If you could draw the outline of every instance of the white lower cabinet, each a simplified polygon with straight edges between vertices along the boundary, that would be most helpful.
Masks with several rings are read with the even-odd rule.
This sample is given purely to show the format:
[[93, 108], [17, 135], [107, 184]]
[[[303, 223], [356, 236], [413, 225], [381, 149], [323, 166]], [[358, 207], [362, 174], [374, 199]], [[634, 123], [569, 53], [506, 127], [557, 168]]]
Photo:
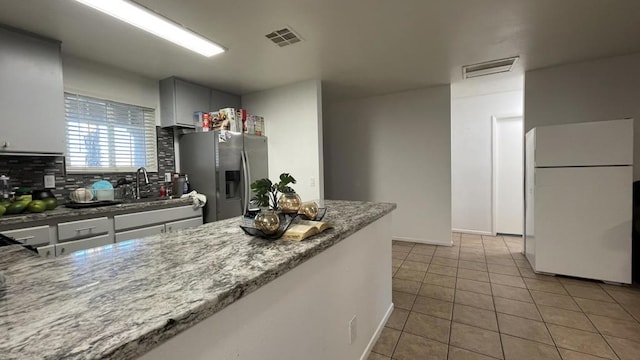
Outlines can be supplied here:
[[134, 213], [114, 216], [115, 231], [118, 232], [135, 228], [139, 228], [144, 226], [156, 224], [164, 224], [169, 222], [197, 217], [202, 217], [202, 208], [194, 208], [190, 204], [189, 206], [185, 206], [155, 210]]
[[156, 235], [165, 232], [165, 224], [151, 226], [138, 229], [120, 232], [115, 234], [115, 241], [120, 242], [129, 240], [142, 238], [148, 236]]
[[50, 243], [50, 236], [49, 225], [39, 226], [6, 231], [3, 232], [3, 235], [10, 237], [26, 245], [35, 246]]
[[58, 237], [59, 241], [78, 239], [86, 238], [102, 234], [108, 233], [112, 225], [109, 222], [107, 217], [100, 217], [89, 219], [76, 221], [61, 223], [58, 224]]
[[201, 217], [196, 217], [198, 218], [194, 218], [177, 221], [171, 222], [165, 224], [165, 231], [168, 232], [177, 231], [177, 230], [189, 228], [198, 226], [203, 224], [203, 218]]
[[55, 245], [49, 245], [45, 246], [41, 246], [36, 248], [37, 251], [40, 256], [45, 257], [54, 257], [56, 256], [55, 249]]
[[66, 255], [77, 251], [89, 249], [120, 242], [198, 226], [203, 224], [202, 209], [193, 207], [189, 205], [120, 215], [99, 217], [50, 225], [38, 226], [4, 231], [1, 233], [27, 245], [35, 246], [40, 256], [47, 257]]
[[106, 245], [113, 243], [113, 237], [108, 234], [98, 236], [85, 239], [65, 242], [56, 244], [55, 249], [56, 256], [66, 255], [77, 251], [89, 249]]
[[119, 242], [143, 237], [202, 225], [203, 221], [201, 208], [194, 208], [191, 205], [185, 206], [119, 215], [114, 216], [115, 240]]

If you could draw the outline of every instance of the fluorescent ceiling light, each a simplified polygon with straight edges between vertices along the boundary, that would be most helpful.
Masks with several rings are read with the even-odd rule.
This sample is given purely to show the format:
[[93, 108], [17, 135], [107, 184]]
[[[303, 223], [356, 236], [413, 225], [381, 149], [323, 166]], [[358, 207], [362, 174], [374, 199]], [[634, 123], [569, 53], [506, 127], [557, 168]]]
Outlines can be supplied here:
[[173, 22], [139, 5], [129, 1], [121, 0], [75, 0], [77, 1], [130, 24], [169, 41], [205, 56], [208, 57], [224, 52], [224, 48], [197, 34], [184, 28]]

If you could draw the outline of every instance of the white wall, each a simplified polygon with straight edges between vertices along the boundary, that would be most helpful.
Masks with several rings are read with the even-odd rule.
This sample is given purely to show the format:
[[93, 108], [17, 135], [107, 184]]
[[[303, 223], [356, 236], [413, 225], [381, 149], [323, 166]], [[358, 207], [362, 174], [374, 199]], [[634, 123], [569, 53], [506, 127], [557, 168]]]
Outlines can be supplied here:
[[452, 85], [451, 119], [452, 213], [452, 228], [457, 231], [490, 234], [492, 233], [492, 116], [523, 114], [523, 102], [522, 77], [520, 77], [520, 89], [487, 94], [476, 95], [478, 92], [470, 92], [466, 86], [458, 90], [456, 86]]
[[242, 96], [242, 106], [251, 114], [259, 115], [265, 117], [265, 131], [268, 138], [269, 176], [271, 180], [277, 181], [281, 173], [290, 173], [298, 181], [293, 187], [304, 201], [319, 200], [324, 200], [324, 187], [322, 153], [322, 109], [321, 82], [316, 80], [309, 80]]
[[138, 75], [138, 74], [77, 58], [65, 57], [63, 61], [63, 79], [65, 91], [121, 102], [156, 109], [156, 124], [160, 125], [159, 88], [158, 81]]
[[620, 119], [629, 117], [635, 119], [634, 180], [640, 180], [640, 127], [637, 123], [640, 119], [640, 53], [631, 55], [608, 58], [530, 71], [525, 74], [525, 131], [537, 126], [544, 125], [596, 121]]
[[395, 239], [451, 245], [451, 183], [450, 86], [446, 85], [349, 101], [327, 104], [324, 115], [324, 137], [325, 187], [327, 198], [336, 199], [396, 202], [398, 206], [393, 219], [393, 235]]

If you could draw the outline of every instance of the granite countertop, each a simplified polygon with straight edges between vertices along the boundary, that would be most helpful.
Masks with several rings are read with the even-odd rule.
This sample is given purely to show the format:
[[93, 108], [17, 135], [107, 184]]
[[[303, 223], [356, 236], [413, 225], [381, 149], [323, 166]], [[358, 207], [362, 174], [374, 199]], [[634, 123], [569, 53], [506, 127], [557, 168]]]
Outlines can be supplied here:
[[301, 242], [281, 240], [270, 241], [248, 236], [239, 228], [242, 218], [238, 217], [179, 231], [106, 246], [90, 252], [81, 252], [51, 259], [23, 255], [18, 262], [0, 254], [0, 269], [7, 278], [6, 288], [0, 291], [0, 333], [4, 334], [0, 346], [3, 359], [133, 359], [257, 289], [395, 209], [396, 204], [346, 201], [326, 201], [327, 213], [324, 220], [330, 221], [335, 227]]
[[[20, 245], [12, 245], [8, 246], [0, 247], [0, 273], [2, 273], [8, 268], [13, 265], [19, 264], [22, 260], [32, 258], [37, 258], [40, 256], [33, 252], [27, 250]], [[0, 304], [2, 301], [2, 295], [0, 295]]]
[[166, 207], [170, 207], [191, 204], [193, 200], [189, 198], [179, 198], [175, 199], [162, 199], [146, 201], [128, 202], [115, 205], [80, 209], [67, 208], [63, 204], [54, 210], [37, 213], [25, 213], [17, 215], [5, 215], [0, 218], [0, 227], [4, 227], [18, 224], [23, 225], [26, 223], [35, 222], [58, 221], [62, 219], [69, 218], [88, 217], [103, 216], [107, 214], [113, 215]]

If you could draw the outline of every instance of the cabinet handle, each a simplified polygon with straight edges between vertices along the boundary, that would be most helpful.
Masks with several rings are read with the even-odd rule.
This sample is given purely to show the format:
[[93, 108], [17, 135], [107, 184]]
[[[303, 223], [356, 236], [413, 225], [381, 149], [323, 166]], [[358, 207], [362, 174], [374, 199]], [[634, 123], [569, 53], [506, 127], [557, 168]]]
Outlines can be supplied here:
[[49, 250], [48, 250], [45, 255], [47, 257], [49, 257], [51, 255], [51, 251]]
[[65, 248], [61, 248], [61, 251], [60, 251], [62, 255], [65, 251]]
[[172, 230], [172, 227], [168, 227], [167, 230], [169, 232], [173, 231]]
[[5, 149], [9, 147], [10, 145], [11, 144], [7, 141], [4, 141], [2, 145], [2, 148], [6, 148]]
[[28, 240], [33, 239], [36, 237], [34, 236], [25, 236], [27, 237], [17, 238], [14, 240], [19, 241], [24, 241]]
[[89, 227], [76, 229], [77, 232], [81, 232], [82, 231], [95, 229], [98, 226], [93, 226]]

